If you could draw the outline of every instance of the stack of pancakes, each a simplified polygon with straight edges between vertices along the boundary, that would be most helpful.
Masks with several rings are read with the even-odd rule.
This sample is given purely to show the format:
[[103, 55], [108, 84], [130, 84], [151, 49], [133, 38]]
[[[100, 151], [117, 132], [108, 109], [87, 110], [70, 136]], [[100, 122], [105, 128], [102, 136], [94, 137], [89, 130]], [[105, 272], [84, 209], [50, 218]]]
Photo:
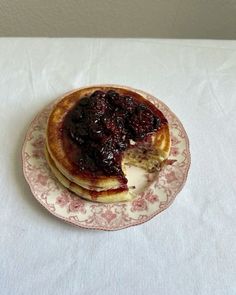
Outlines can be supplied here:
[[[68, 94], [55, 104], [51, 112], [48, 120], [46, 136], [46, 145], [45, 152], [47, 161], [53, 173], [60, 183], [79, 196], [92, 201], [103, 202], [114, 202], [131, 200], [133, 196], [129, 191], [127, 183], [118, 175], [103, 175], [100, 173], [91, 175], [85, 171], [82, 172], [75, 168], [75, 164], [71, 161], [65, 148], [61, 130], [66, 116], [75, 106], [82, 97], [89, 96], [97, 90], [106, 92], [112, 89], [119, 93], [119, 95], [127, 95], [134, 96], [142, 103], [146, 102], [145, 97], [137, 91], [124, 87], [96, 86], [98, 87], [88, 87], [77, 90]], [[125, 150], [122, 155], [122, 169], [125, 175], [125, 164], [129, 164], [140, 167], [150, 172], [155, 172], [168, 157], [170, 149], [170, 136], [168, 123], [161, 125], [159, 129], [151, 134], [148, 141], [144, 139], [142, 142], [131, 142], [130, 147]], [[158, 110], [157, 111], [164, 119], [164, 115]]]

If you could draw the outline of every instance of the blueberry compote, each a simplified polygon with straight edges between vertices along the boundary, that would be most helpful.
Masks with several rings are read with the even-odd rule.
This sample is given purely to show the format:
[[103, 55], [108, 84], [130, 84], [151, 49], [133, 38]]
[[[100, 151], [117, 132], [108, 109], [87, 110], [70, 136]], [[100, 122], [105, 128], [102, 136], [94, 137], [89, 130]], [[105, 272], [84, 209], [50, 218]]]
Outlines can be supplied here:
[[144, 140], [149, 134], [157, 130], [161, 125], [166, 122], [161, 112], [158, 111], [155, 106], [136, 97], [128, 95], [121, 95], [114, 90], [110, 90], [105, 92], [98, 90], [88, 96], [81, 98], [71, 111], [67, 114], [63, 123], [63, 129], [64, 146], [69, 158], [76, 167], [76, 171], [92, 176], [104, 175], [107, 176], [119, 176], [125, 180], [121, 165], [123, 151], [127, 149], [130, 145], [130, 140], [137, 142]]

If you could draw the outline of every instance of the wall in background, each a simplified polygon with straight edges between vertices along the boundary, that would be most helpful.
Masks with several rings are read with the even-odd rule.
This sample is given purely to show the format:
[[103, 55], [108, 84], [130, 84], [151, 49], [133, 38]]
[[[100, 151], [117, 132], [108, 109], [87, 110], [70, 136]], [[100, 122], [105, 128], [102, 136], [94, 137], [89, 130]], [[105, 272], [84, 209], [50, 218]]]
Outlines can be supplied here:
[[0, 0], [0, 36], [39, 36], [62, 37], [73, 37], [77, 36], [88, 37], [140, 37], [185, 38], [236, 39], [236, 0], [20, 0]]

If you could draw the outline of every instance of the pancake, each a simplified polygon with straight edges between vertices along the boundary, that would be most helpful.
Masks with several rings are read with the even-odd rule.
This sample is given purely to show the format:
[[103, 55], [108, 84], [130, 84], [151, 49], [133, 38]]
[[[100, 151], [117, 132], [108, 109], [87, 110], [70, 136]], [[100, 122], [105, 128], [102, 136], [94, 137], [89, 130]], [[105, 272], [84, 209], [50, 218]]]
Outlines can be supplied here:
[[[140, 93], [137, 91], [122, 87], [96, 86], [98, 87], [90, 87], [82, 88], [68, 94], [55, 104], [48, 120], [46, 136], [46, 147], [51, 160], [50, 167], [54, 164], [52, 169], [57, 178], [67, 187], [70, 185], [70, 189], [79, 195], [91, 200], [91, 196], [96, 192], [103, 192], [107, 197], [96, 198], [99, 202], [101, 200], [108, 202], [127, 199], [130, 199], [127, 193], [128, 188], [125, 176], [125, 164], [131, 164], [142, 168], [150, 172], [158, 170], [163, 162], [168, 158], [170, 147], [170, 135], [168, 122], [160, 110], [159, 110]], [[116, 91], [121, 96], [130, 96], [134, 98], [136, 102], [146, 106], [160, 119], [161, 124], [155, 132], [152, 132], [142, 140], [130, 140], [129, 146], [122, 154], [122, 158], [121, 163], [122, 171], [121, 175], [104, 173], [102, 172], [81, 171], [73, 161], [73, 155], [78, 148], [67, 138], [63, 132], [66, 119], [68, 115], [76, 106], [81, 99], [89, 96], [96, 91], [104, 91], [105, 93], [110, 90]], [[111, 196], [116, 190], [120, 190], [122, 195], [117, 198]], [[71, 182], [75, 188], [71, 189]]]

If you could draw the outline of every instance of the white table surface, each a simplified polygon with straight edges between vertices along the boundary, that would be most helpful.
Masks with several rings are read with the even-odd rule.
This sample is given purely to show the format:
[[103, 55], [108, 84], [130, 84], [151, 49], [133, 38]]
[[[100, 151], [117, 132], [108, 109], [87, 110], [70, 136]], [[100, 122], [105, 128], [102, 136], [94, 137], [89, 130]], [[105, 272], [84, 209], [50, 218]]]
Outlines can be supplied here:
[[[80, 294], [165, 295], [212, 294], [217, 295], [236, 294], [236, 105], [236, 41], [215, 41], [119, 39], [30, 39], [2, 38], [0, 42], [0, 176], [0, 295], [25, 294], [52, 294]], [[51, 215], [37, 203], [23, 177], [21, 161], [21, 148], [27, 127], [35, 115], [49, 102], [71, 89], [95, 83], [112, 83], [126, 85], [147, 91], [160, 98], [173, 110], [183, 123], [189, 136], [191, 146], [192, 162], [187, 183], [170, 208], [145, 224], [114, 232], [108, 232], [80, 229], [64, 223]]]

